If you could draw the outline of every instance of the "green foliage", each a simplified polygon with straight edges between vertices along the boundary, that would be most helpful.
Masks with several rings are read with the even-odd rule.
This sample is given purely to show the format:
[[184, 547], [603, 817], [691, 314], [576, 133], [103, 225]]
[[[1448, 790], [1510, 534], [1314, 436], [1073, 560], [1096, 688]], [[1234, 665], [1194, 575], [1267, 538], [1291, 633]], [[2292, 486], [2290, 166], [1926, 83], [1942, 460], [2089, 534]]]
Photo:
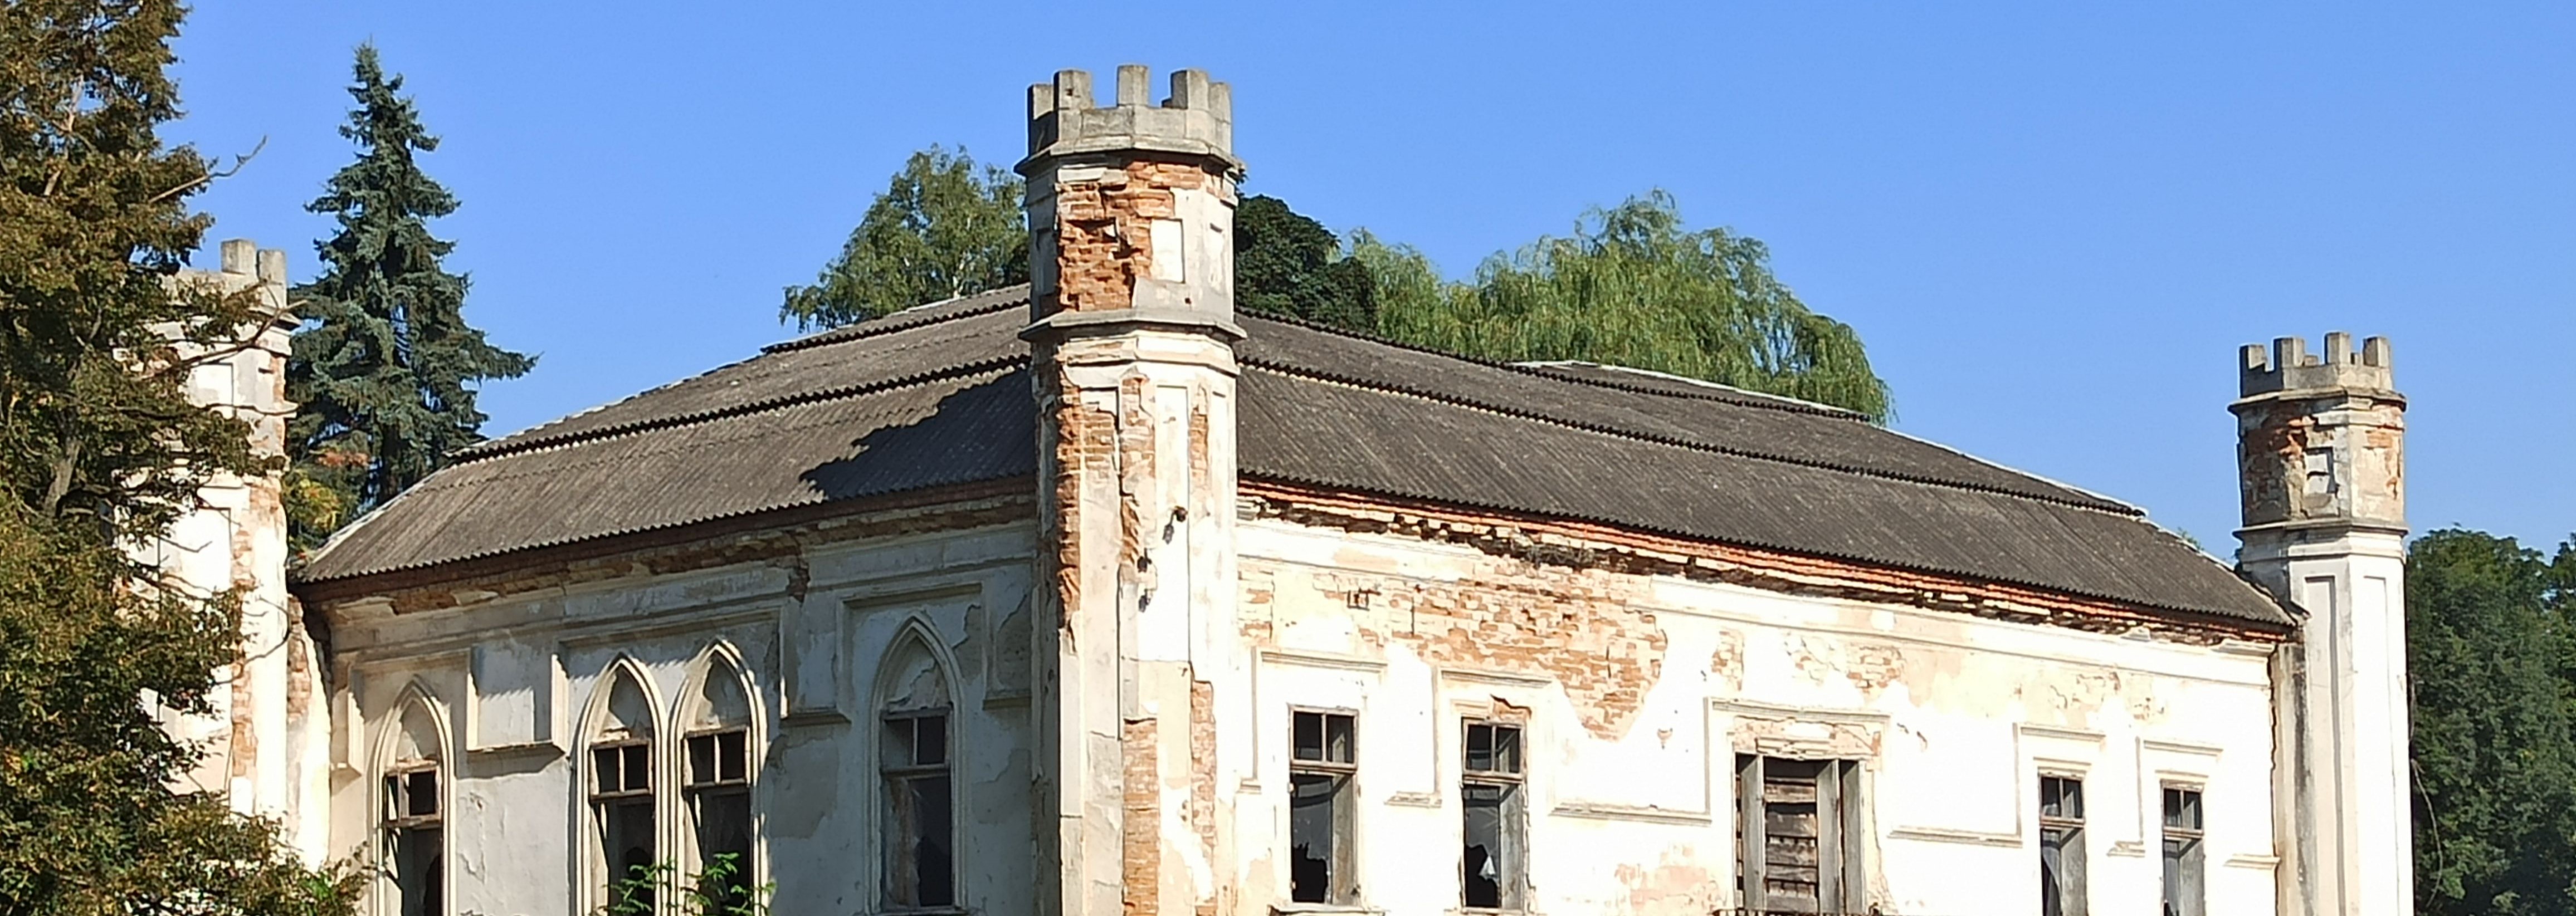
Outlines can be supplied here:
[[2576, 631], [2570, 631], [2570, 613], [2576, 611], [2576, 539], [2561, 545], [2553, 561], [2506, 538], [2454, 529], [2429, 533], [2410, 545], [2407, 572], [2407, 635], [2413, 706], [2413, 754], [2417, 787], [2415, 872], [2418, 913], [2452, 916], [2479, 914], [2576, 914], [2576, 732], [2571, 732], [2570, 698], [2576, 698]]
[[1763, 243], [1722, 229], [1686, 230], [1674, 200], [1660, 191], [1588, 214], [1569, 237], [1544, 237], [1512, 253], [1487, 259], [1471, 285], [1446, 286], [1418, 251], [1387, 246], [1364, 234], [1354, 235], [1354, 257], [1380, 273], [1379, 331], [1390, 338], [1434, 349], [1494, 360], [1582, 360], [1659, 371], [1843, 407], [1883, 422], [1891, 413], [1887, 385], [1873, 374], [1857, 334], [1848, 326], [1811, 311], [1770, 272]]
[[385, 75], [372, 44], [357, 48], [351, 96], [358, 102], [340, 133], [359, 147], [356, 160], [333, 175], [307, 210], [334, 215], [338, 232], [316, 246], [326, 272], [295, 291], [306, 326], [296, 333], [288, 369], [288, 394], [301, 406], [289, 429], [293, 472], [286, 491], [294, 537], [299, 546], [312, 546], [351, 517], [379, 505], [444, 465], [449, 453], [480, 440], [485, 415], [475, 405], [477, 382], [522, 376], [534, 359], [493, 346], [461, 316], [469, 280], [441, 267], [455, 243], [432, 236], [427, 221], [456, 211], [457, 199], [421, 169], [417, 156], [437, 149], [438, 139], [427, 133], [399, 75]]
[[285, 914], [348, 913], [356, 882], [346, 871], [308, 872], [280, 847], [271, 825], [233, 815], [218, 798], [168, 789], [199, 757], [156, 726], [142, 700], [179, 712], [205, 713], [214, 672], [238, 658], [236, 605], [231, 595], [202, 596], [171, 587], [126, 552], [163, 534], [213, 474], [273, 468], [249, 453], [247, 425], [193, 405], [184, 388], [189, 371], [264, 321], [254, 297], [172, 289], [167, 282], [208, 225], [184, 203], [213, 176], [208, 162], [190, 149], [163, 149], [156, 127], [178, 115], [175, 87], [163, 72], [185, 11], [167, 0], [21, 0], [0, 6], [0, 323], [0, 912], [68, 916], [144, 913]]
[[774, 884], [747, 886], [738, 854], [721, 852], [698, 875], [686, 875], [676, 863], [666, 860], [649, 867], [637, 866], [634, 874], [616, 881], [610, 889], [611, 901], [600, 910], [606, 916], [653, 916], [655, 899], [676, 900], [679, 912], [688, 916], [770, 916]]
[[937, 146], [913, 154], [868, 209], [837, 258], [827, 265], [813, 285], [786, 288], [780, 320], [794, 319], [800, 329], [836, 327], [926, 303], [1028, 281], [1028, 236], [1022, 206], [1022, 182], [1010, 173], [996, 167], [979, 168], [962, 148], [953, 155]]
[[1244, 198], [1236, 210], [1235, 302], [1238, 309], [1283, 314], [1358, 331], [1373, 332], [1377, 327], [1376, 282], [1367, 263], [1343, 256], [1341, 242], [1321, 223], [1292, 211], [1279, 198], [1256, 195]]

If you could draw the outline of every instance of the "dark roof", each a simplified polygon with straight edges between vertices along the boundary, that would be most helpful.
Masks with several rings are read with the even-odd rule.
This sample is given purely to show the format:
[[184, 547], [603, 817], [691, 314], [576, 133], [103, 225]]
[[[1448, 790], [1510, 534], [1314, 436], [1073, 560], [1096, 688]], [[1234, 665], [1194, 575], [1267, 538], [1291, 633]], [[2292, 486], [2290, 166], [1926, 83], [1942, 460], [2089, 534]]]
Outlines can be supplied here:
[[[1683, 537], [2005, 583], [2243, 622], [2286, 624], [2281, 608], [2214, 560], [2144, 520], [2139, 509], [1871, 425], [1847, 410], [1659, 375], [1578, 363], [1503, 365], [1460, 359], [1291, 320], [1243, 314], [1239, 472], [1246, 478], [1594, 522]], [[1032, 475], [1035, 417], [1027, 370], [1025, 287], [931, 305], [770, 347], [760, 356], [473, 448], [318, 551], [297, 573], [306, 583], [376, 574], [798, 506]]]

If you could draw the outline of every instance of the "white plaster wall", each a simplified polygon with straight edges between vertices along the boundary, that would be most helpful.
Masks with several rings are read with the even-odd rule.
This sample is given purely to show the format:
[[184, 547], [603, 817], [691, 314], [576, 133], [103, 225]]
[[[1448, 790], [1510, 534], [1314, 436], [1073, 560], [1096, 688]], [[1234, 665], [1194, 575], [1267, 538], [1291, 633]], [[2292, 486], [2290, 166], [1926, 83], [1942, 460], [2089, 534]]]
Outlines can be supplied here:
[[[334, 745], [333, 851], [365, 854], [373, 842], [388, 729], [406, 702], [429, 702], [445, 722], [451, 911], [460, 914], [579, 914], [598, 908], [599, 863], [585, 796], [586, 739], [618, 671], [637, 672], [655, 708], [661, 856], [690, 856], [678, 786], [679, 703], [714, 653], [738, 660], [754, 686], [754, 792], [761, 879], [777, 883], [772, 903], [780, 913], [865, 913], [880, 910], [877, 664], [902, 639], [915, 639], [952, 674], [960, 893], [971, 910], [1024, 914], [1032, 909], [1028, 696], [1025, 672], [1031, 534], [1022, 526], [813, 546], [797, 558], [499, 596], [467, 607], [393, 615], [366, 603], [336, 612], [334, 709], [353, 712]], [[789, 672], [815, 672], [819, 683], [790, 703]]]
[[[1360, 710], [1360, 867], [1365, 906], [1396, 914], [1458, 910], [1457, 735], [1461, 720], [1498, 701], [1528, 708], [1530, 861], [1534, 912], [1700, 913], [1736, 905], [1732, 764], [1738, 741], [1758, 731], [1863, 737], [1872, 901], [1897, 914], [2038, 913], [2037, 776], [2042, 769], [2085, 779], [2092, 912], [2101, 916], [2148, 916], [2159, 911], [2160, 786], [2169, 782], [2202, 786], [2206, 805], [2208, 913], [2273, 912], [2272, 728], [2266, 645], [2200, 646], [1777, 593], [1673, 578], [1597, 574], [1600, 586], [1647, 612], [1666, 643], [1659, 671], [1614, 737], [1586, 725], [1588, 711], [1548, 672], [1443, 667], [1393, 631], [1421, 624], [1402, 597], [1418, 586], [1507, 580], [1519, 564], [1460, 547], [1250, 520], [1240, 525], [1249, 652], [1259, 657], [1254, 693], [1259, 773], [1236, 800], [1245, 913], [1286, 899], [1285, 806], [1287, 711], [1293, 704]], [[1367, 609], [1350, 607], [1351, 590], [1374, 590]]]

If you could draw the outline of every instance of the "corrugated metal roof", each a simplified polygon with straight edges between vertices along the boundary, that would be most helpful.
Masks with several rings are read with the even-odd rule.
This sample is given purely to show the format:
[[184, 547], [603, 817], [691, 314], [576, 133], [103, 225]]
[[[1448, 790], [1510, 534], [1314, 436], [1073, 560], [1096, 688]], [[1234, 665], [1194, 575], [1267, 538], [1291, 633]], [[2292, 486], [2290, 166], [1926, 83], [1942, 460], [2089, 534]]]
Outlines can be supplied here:
[[[1591, 366], [1510, 366], [1459, 359], [1287, 320], [1243, 315], [1240, 470], [1247, 477], [1602, 523], [1685, 537], [2001, 582], [2182, 612], [2279, 625], [2288, 619], [2272, 601], [2129, 506], [1875, 427], [1835, 408]], [[302, 582], [344, 579], [813, 504], [1030, 475], [1035, 466], [1034, 407], [1025, 370], [1025, 287], [927, 306], [771, 347], [760, 356], [480, 446], [332, 540], [297, 572]]]

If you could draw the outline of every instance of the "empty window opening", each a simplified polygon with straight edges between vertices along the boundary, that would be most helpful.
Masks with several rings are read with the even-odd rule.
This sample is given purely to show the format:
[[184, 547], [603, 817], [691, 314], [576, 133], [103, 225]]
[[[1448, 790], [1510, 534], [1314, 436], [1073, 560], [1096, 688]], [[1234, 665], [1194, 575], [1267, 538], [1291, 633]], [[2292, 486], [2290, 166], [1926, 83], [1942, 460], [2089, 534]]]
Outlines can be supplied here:
[[2308, 449], [2304, 451], [2304, 490], [2308, 495], [2324, 495], [2334, 491], [2334, 451], [2331, 447]]
[[890, 905], [912, 908], [955, 906], [949, 718], [945, 710], [913, 710], [887, 714], [883, 773], [887, 789], [888, 870], [886, 891]]
[[1827, 913], [1867, 911], [1862, 814], [1865, 809], [1858, 762], [1846, 760], [1807, 760], [1741, 755], [1737, 759], [1738, 893], [1745, 909], [1778, 913]]
[[388, 875], [395, 887], [399, 916], [430, 916], [443, 913], [443, 815], [438, 772], [435, 761], [407, 761], [384, 777], [384, 841]]
[[698, 877], [699, 892], [726, 912], [749, 905], [754, 874], [747, 730], [738, 728], [689, 736], [686, 741], [687, 765], [685, 798], [692, 820], [699, 858]]
[[1471, 720], [1465, 724], [1461, 794], [1463, 809], [1462, 902], [1467, 908], [1521, 910], [1525, 882], [1525, 827], [1523, 729], [1517, 724]]
[[640, 740], [597, 746], [592, 749], [592, 780], [590, 800], [607, 870], [606, 879], [610, 909], [621, 912], [646, 912], [652, 907], [655, 858], [655, 831], [651, 749], [649, 743]]
[[2083, 789], [2080, 779], [2043, 775], [2039, 782], [2039, 802], [2041, 861], [2041, 908], [2043, 916], [2085, 916], [2087, 909]]
[[2163, 828], [2162, 833], [2163, 913], [2167, 916], [2203, 916], [2204, 885], [2202, 793], [2196, 788], [2166, 786], [2163, 790]]
[[1293, 711], [1292, 720], [1290, 791], [1291, 900], [1306, 903], [1351, 903], [1358, 895], [1352, 862], [1354, 805], [1352, 783], [1356, 768], [1354, 716], [1346, 713]]

